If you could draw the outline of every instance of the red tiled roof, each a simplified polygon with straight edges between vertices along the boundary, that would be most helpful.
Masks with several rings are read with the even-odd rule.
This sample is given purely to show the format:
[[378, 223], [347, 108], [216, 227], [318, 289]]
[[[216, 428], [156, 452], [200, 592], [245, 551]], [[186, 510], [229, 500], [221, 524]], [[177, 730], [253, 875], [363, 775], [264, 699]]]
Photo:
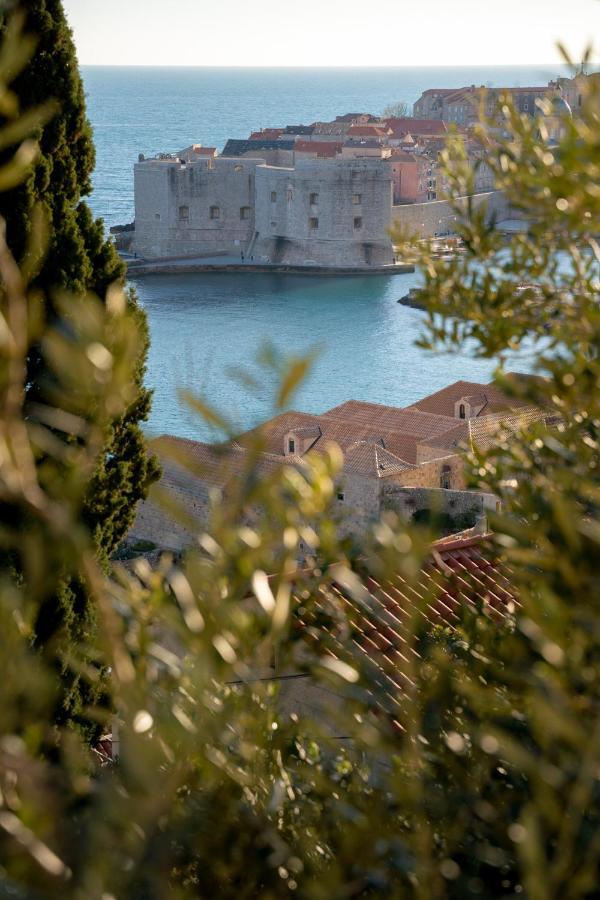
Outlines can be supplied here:
[[[479, 535], [472, 530], [448, 537], [433, 543], [430, 556], [413, 580], [398, 574], [383, 579], [368, 573], [363, 576], [365, 596], [352, 595], [345, 587], [343, 577], [336, 578], [335, 566], [331, 571], [331, 581], [323, 585], [316, 599], [317, 611], [333, 624], [323, 626], [325, 634], [322, 646], [329, 655], [347, 659], [347, 645], [365, 654], [375, 683], [383, 690], [375, 702], [379, 707], [383, 705], [393, 721], [398, 712], [406, 689], [414, 684], [410, 675], [412, 666], [420, 657], [411, 636], [415, 618], [432, 626], [441, 624], [453, 631], [460, 620], [462, 606], [486, 610], [501, 623], [516, 609], [518, 601], [503, 565], [490, 547], [490, 535]], [[350, 634], [337, 631], [331, 611], [331, 605], [341, 605], [350, 626]], [[299, 596], [298, 605], [305, 605], [307, 601]], [[324, 632], [315, 630], [315, 641]]]
[[423, 119], [407, 117], [392, 117], [384, 120], [386, 127], [392, 131], [394, 137], [400, 137], [406, 134], [418, 136], [442, 136], [448, 133], [449, 129], [446, 123], [441, 120], [435, 119]]
[[348, 129], [347, 133], [349, 137], [379, 137], [384, 138], [388, 136], [388, 130], [384, 127], [376, 125], [353, 125]]
[[259, 131], [253, 133], [249, 136], [249, 140], [269, 140], [276, 139], [285, 132], [283, 128], [266, 128]]
[[323, 415], [329, 418], [343, 419], [351, 426], [361, 425], [373, 429], [386, 429], [423, 437], [430, 437], [443, 433], [456, 425], [456, 420], [453, 415], [430, 414], [414, 407], [404, 409], [387, 406], [380, 404], [351, 400], [334, 407]]
[[[490, 412], [495, 412], [501, 409], [509, 410], [532, 405], [531, 401], [514, 397], [510, 397], [496, 387], [493, 383], [485, 384], [460, 380], [414, 403], [409, 409], [445, 416], [454, 416], [454, 407], [456, 402], [473, 395], [482, 395], [484, 407], [478, 415], [484, 416]], [[515, 378], [533, 380], [535, 376], [519, 375]]]
[[324, 447], [329, 441], [335, 442], [345, 454], [349, 447], [359, 442], [378, 443], [405, 464], [416, 464], [417, 444], [428, 444], [429, 439], [441, 434], [456, 426], [457, 420], [449, 417], [430, 415], [411, 409], [404, 410], [356, 401], [350, 401], [324, 414], [316, 416], [297, 412], [288, 412], [278, 416], [238, 438], [239, 445], [250, 447], [258, 447], [273, 455], [284, 454], [284, 436], [290, 432], [308, 426], [317, 426], [321, 433], [312, 446], [318, 448]]
[[342, 141], [318, 141], [296, 140], [294, 147], [295, 152], [310, 153], [315, 153], [320, 157], [333, 157], [339, 153], [342, 147]]

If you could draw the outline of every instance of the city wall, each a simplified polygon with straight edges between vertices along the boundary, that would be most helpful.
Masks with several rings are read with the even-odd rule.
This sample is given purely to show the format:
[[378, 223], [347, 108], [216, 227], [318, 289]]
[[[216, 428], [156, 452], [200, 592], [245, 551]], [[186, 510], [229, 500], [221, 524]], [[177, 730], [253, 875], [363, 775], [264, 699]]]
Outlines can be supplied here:
[[[393, 205], [391, 213], [391, 219], [392, 227], [398, 227], [412, 236], [427, 238], [452, 234], [455, 228], [456, 214], [448, 201], [441, 200], [415, 204]], [[487, 193], [475, 194], [471, 199], [474, 209], [487, 204], [488, 216], [494, 216], [499, 220], [515, 217], [505, 196], [502, 191], [492, 191]], [[466, 209], [469, 198], [462, 198], [457, 202]]]

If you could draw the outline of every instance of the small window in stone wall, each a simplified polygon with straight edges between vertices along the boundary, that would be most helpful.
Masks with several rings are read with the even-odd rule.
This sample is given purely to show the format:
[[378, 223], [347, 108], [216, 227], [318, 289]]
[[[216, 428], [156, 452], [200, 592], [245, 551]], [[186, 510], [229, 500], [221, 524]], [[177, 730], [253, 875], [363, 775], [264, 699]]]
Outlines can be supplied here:
[[318, 205], [319, 199], [319, 194], [317, 193], [310, 193], [309, 200], [311, 206]]
[[360, 205], [362, 202], [362, 194], [356, 193], [355, 192], [352, 199], [353, 205]]
[[451, 467], [448, 465], [443, 465], [440, 476], [440, 487], [443, 489], [450, 489], [451, 485]]
[[243, 172], [243, 165], [239, 164], [236, 164], [234, 167], [234, 171], [237, 172]]
[[466, 411], [465, 406], [464, 404], [460, 404], [459, 409], [459, 418], [464, 419], [466, 418]]
[[156, 213], [155, 216], [155, 220], [161, 221], [160, 220], [161, 218], [160, 213]]
[[288, 441], [288, 451], [291, 455], [295, 453], [295, 440], [291, 438]]
[[250, 207], [245, 206], [240, 208], [240, 219], [242, 220], [246, 220], [250, 218]]
[[310, 217], [309, 220], [309, 226], [310, 230], [317, 230], [319, 225], [319, 219], [315, 217]]
[[179, 219], [182, 220], [188, 220], [189, 218], [189, 207], [187, 206], [180, 206], [179, 209]]
[[277, 201], [277, 192], [275, 191], [271, 191], [271, 202], [274, 203]]
[[358, 230], [362, 229], [362, 226], [363, 222], [362, 217], [354, 217], [354, 230]]
[[345, 498], [345, 493], [342, 491], [338, 491], [337, 494], [337, 500], [341, 502], [344, 502]]
[[220, 207], [218, 206], [211, 206], [209, 215], [211, 220], [215, 220], [220, 218]]
[[293, 190], [289, 187], [286, 192], [286, 200], [290, 203], [293, 199]]

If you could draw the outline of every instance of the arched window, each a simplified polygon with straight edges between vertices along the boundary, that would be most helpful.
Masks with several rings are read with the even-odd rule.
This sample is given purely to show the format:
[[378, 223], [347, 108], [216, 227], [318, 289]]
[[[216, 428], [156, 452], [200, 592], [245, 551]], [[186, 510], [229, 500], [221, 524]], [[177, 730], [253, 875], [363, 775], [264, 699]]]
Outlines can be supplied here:
[[466, 412], [465, 405], [461, 403], [459, 407], [459, 416], [462, 420], [466, 418]]

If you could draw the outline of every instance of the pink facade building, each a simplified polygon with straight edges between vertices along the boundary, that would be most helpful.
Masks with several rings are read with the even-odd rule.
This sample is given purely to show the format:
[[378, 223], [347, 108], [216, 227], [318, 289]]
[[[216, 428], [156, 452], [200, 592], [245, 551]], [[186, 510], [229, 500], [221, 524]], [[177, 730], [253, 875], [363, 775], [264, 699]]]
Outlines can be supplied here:
[[418, 154], [408, 153], [400, 150], [393, 153], [389, 159], [392, 176], [393, 194], [393, 204], [423, 202], [428, 199], [427, 188], [427, 167], [428, 161]]

